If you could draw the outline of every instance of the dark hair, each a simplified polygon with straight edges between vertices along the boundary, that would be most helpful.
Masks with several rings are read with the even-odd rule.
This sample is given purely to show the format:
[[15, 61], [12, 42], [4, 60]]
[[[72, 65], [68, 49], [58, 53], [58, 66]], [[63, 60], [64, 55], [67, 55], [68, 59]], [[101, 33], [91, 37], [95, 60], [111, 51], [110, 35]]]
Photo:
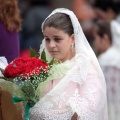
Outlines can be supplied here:
[[68, 15], [61, 13], [56, 13], [54, 14], [48, 18], [45, 22], [43, 26], [43, 30], [47, 27], [54, 27], [54, 28], [62, 30], [69, 35], [72, 35], [74, 33], [73, 30], [73, 26], [71, 21]]
[[110, 7], [117, 15], [120, 11], [120, 1], [115, 2], [111, 0], [96, 0], [93, 6], [101, 9], [104, 11], [107, 11]]
[[97, 31], [96, 31], [99, 36], [102, 37], [105, 35], [103, 34], [107, 34], [110, 39], [111, 44], [112, 42], [112, 37], [111, 33], [110, 22], [108, 21], [100, 20], [95, 23], [97, 27]]

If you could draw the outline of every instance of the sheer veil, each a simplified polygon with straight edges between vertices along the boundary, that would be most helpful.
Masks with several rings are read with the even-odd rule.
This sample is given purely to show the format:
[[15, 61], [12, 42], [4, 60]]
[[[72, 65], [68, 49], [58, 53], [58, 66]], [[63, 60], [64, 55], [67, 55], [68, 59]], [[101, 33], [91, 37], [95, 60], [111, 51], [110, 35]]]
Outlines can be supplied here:
[[[106, 89], [106, 85], [105, 80], [97, 59], [83, 32], [79, 22], [77, 18], [73, 12], [67, 9], [63, 8], [58, 8], [53, 11], [45, 20], [49, 18], [52, 15], [56, 13], [62, 13], [67, 14], [70, 18], [72, 22], [74, 30], [75, 40], [75, 46], [76, 54], [74, 58], [70, 60], [65, 61], [62, 65], [68, 67], [69, 70], [66, 70], [66, 72], [59, 71], [60, 77], [54, 77], [51, 79], [61, 79], [59, 83], [40, 100], [35, 106], [35, 107], [42, 106], [42, 113], [43, 111], [47, 114], [55, 114], [55, 111], [59, 110], [63, 110], [64, 112], [64, 106], [69, 106], [72, 110], [72, 115], [76, 112], [79, 118], [79, 120], [107, 120], [107, 108]], [[43, 49], [45, 49], [46, 54], [49, 61], [51, 60], [51, 57], [47, 50], [45, 46], [45, 41], [44, 38], [41, 46], [40, 49], [40, 55]], [[44, 21], [42, 25], [43, 28], [43, 25], [45, 21]]]
[[[70, 18], [72, 22], [74, 31], [75, 41], [75, 47], [76, 53], [79, 57], [80, 54], [82, 57], [82, 55], [88, 59], [88, 61], [91, 60], [92, 60], [92, 61], [94, 64], [98, 74], [104, 78], [102, 71], [99, 64], [96, 56], [87, 40], [84, 34], [80, 24], [77, 18], [73, 12], [65, 8], [60, 8], [56, 9], [46, 18], [42, 24], [42, 32], [43, 30], [43, 25], [46, 20], [47, 19], [51, 16], [56, 13], [62, 13], [67, 14]], [[45, 43], [45, 42], [44, 38], [40, 47], [40, 56], [43, 50], [44, 49], [46, 53], [47, 59], [49, 62], [52, 58], [51, 55], [49, 53], [46, 48]], [[85, 67], [88, 67], [84, 65], [84, 63], [83, 61], [84, 70], [85, 69]], [[87, 74], [87, 71], [84, 71], [84, 74]], [[103, 86], [106, 87], [106, 85]], [[82, 59], [81, 57], [80, 59]]]
[[[96, 57], [86, 38], [83, 32], [79, 22], [77, 18], [73, 12], [67, 9], [63, 8], [59, 8], [55, 10], [54, 10], [45, 20], [42, 24], [42, 31], [43, 29], [43, 25], [46, 20], [47, 19], [51, 16], [56, 13], [62, 13], [67, 14], [70, 18], [72, 22], [74, 30], [75, 40], [75, 45], [76, 53], [84, 53], [85, 55], [91, 57], [89, 58], [93, 58], [96, 63], [97, 64], [98, 64], [97, 61]], [[44, 39], [40, 47], [40, 55], [42, 51], [44, 48], [45, 48], [47, 54], [48, 60], [52, 58], [51, 57], [49, 53], [47, 51], [45, 47], [45, 40]]]

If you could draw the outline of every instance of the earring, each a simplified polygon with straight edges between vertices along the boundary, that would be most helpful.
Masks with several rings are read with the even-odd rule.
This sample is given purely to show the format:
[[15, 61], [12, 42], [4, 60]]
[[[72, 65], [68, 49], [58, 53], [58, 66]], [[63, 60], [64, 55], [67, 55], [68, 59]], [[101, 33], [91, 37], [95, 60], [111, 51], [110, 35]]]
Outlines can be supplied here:
[[71, 50], [73, 53], [74, 49], [74, 44], [71, 44]]

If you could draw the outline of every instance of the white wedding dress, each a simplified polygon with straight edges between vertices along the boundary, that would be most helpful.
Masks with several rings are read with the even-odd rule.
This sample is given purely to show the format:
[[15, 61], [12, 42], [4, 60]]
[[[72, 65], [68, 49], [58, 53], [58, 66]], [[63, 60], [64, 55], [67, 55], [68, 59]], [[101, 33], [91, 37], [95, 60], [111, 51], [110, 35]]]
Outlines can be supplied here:
[[[48, 79], [44, 87], [41, 92], [40, 101], [37, 102], [30, 110], [30, 120], [83, 120], [108, 120], [107, 111], [106, 87], [106, 85], [105, 80], [97, 59], [86, 38], [78, 21], [78, 20], [73, 12], [67, 9], [61, 8], [59, 8], [55, 10], [48, 16], [48, 18], [52, 15], [56, 13], [63, 13], [69, 15], [70, 19], [71, 19], [74, 30], [76, 55], [70, 60], [68, 60], [63, 63], [54, 65], [51, 70], [51, 75]], [[43, 40], [43, 42], [41, 46], [40, 53], [44, 48], [47, 56], [47, 60], [51, 60], [51, 57], [47, 50], [45, 46], [45, 40]], [[72, 119], [72, 118], [76, 113], [77, 117]]]

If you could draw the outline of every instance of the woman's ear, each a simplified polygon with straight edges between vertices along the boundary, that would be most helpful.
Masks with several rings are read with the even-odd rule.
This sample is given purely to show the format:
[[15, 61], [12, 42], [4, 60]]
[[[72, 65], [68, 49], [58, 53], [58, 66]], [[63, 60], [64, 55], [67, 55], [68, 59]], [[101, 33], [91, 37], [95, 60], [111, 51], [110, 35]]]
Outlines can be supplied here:
[[71, 39], [72, 41], [71, 42], [75, 44], [75, 39], [74, 34], [71, 35]]

